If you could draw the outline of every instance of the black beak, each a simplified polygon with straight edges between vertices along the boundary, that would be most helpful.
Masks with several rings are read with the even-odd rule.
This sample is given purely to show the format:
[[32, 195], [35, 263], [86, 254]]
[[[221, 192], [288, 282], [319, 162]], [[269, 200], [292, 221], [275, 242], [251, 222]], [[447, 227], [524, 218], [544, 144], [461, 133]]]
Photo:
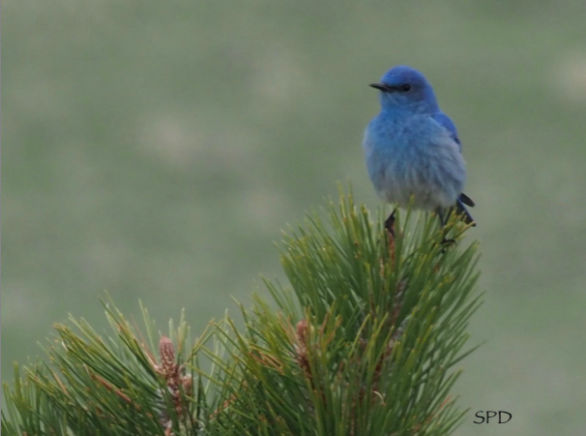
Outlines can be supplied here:
[[370, 86], [381, 91], [388, 91], [388, 86], [382, 83], [372, 83], [368, 85]]

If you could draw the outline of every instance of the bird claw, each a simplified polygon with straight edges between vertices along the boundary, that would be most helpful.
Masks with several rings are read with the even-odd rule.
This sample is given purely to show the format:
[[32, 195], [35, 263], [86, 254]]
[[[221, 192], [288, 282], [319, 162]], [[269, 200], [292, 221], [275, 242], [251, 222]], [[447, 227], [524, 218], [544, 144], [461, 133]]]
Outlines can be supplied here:
[[447, 238], [443, 237], [441, 242], [442, 246], [446, 246], [445, 247], [453, 245], [456, 243], [456, 240], [452, 238]]
[[394, 239], [395, 236], [394, 226], [395, 220], [395, 214], [396, 210], [393, 210], [393, 211], [385, 221], [384, 223], [384, 227]]

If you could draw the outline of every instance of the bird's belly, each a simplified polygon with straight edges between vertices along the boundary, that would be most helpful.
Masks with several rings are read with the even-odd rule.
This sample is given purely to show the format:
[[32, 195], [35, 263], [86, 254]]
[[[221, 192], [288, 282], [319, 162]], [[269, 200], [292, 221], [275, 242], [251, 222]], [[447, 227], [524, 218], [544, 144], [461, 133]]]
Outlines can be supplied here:
[[412, 184], [408, 181], [402, 180], [396, 177], [391, 178], [387, 178], [384, 183], [377, 187], [378, 195], [386, 201], [392, 203], [396, 203], [401, 206], [406, 207], [411, 204], [413, 207], [423, 209], [432, 210], [438, 207], [447, 207], [453, 205], [455, 201], [450, 201], [445, 194], [439, 187], [425, 184]]
[[379, 196], [385, 201], [399, 204], [401, 206], [407, 206], [411, 203], [413, 207], [430, 210], [440, 207], [448, 207], [454, 204], [461, 189], [458, 182], [449, 177], [443, 175], [441, 159], [424, 153], [412, 154], [413, 150], [394, 150], [394, 153], [372, 153], [370, 167], [374, 169], [371, 173], [371, 178]]

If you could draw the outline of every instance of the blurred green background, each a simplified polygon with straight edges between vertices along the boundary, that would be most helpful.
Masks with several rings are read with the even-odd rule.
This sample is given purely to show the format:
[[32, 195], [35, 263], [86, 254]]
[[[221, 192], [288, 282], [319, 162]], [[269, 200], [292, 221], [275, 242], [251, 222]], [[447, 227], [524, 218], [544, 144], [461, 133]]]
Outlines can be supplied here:
[[[106, 330], [98, 296], [107, 289], [126, 314], [138, 315], [137, 299], [142, 299], [162, 327], [184, 307], [195, 332], [227, 308], [235, 312], [232, 296], [244, 301], [259, 285], [259, 274], [282, 278], [274, 244], [286, 223], [294, 223], [337, 191], [336, 181], [351, 182], [358, 202], [379, 206], [363, 165], [361, 142], [364, 126], [379, 110], [375, 91], [366, 86], [394, 64], [405, 63], [422, 70], [434, 85], [442, 107], [458, 124], [470, 173], [466, 191], [476, 200], [474, 236], [481, 241], [482, 288], [486, 290], [486, 303], [473, 319], [471, 343], [488, 342], [461, 365], [466, 369], [455, 390], [470, 410], [457, 434], [575, 435], [584, 433], [586, 394], [586, 292], [586, 5], [582, 2], [508, 2], [454, 1], [423, 4], [412, 2], [236, 2], [105, 0], [91, 2], [9, 0], [3, 1], [3, 106], [2, 377], [10, 380], [13, 362], [41, 355], [38, 345], [48, 334], [53, 322], [64, 320], [70, 312]], [[474, 425], [474, 411], [500, 408], [514, 414], [509, 424]]]

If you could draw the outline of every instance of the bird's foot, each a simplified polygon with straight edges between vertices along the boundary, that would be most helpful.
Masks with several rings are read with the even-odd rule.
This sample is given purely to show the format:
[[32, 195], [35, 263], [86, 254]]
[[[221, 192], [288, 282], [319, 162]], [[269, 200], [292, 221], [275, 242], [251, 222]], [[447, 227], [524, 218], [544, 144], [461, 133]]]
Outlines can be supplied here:
[[389, 235], [388, 241], [389, 249], [389, 258], [392, 266], [395, 262], [395, 232], [394, 228], [395, 218], [395, 210], [394, 210], [385, 221], [384, 226]]
[[456, 242], [456, 240], [452, 238], [447, 238], [443, 237], [441, 243], [441, 244], [443, 247], [447, 247], [455, 244]]
[[441, 248], [440, 251], [443, 255], [447, 252], [448, 248], [456, 244], [456, 239], [451, 238], [447, 238], [444, 234], [440, 243]]
[[388, 232], [393, 239], [395, 236], [394, 226], [395, 220], [395, 215], [396, 209], [395, 209], [384, 222], [384, 227]]

